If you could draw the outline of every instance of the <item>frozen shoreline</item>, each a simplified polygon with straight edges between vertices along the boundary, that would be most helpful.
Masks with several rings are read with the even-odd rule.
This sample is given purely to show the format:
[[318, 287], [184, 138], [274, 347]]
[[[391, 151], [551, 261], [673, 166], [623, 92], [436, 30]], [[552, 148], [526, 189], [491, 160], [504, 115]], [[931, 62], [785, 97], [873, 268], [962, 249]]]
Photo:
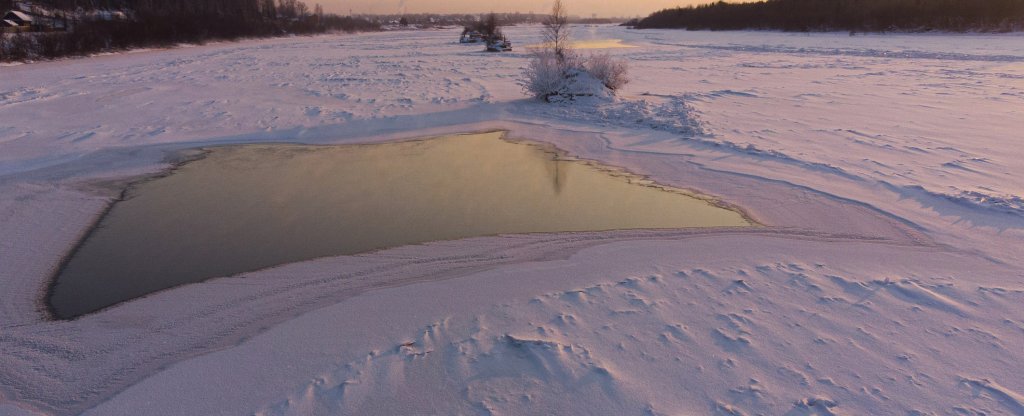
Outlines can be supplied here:
[[[224, 413], [301, 414], [314, 410], [382, 414], [402, 409], [365, 407], [376, 397], [403, 393], [395, 406], [421, 404], [430, 395], [451, 398], [434, 406], [436, 412], [568, 412], [557, 400], [618, 407], [623, 413], [794, 412], [833, 411], [837, 413], [949, 412], [954, 406], [1003, 415], [1021, 411], [1024, 328], [1024, 221], [1011, 195], [1024, 195], [1020, 147], [998, 139], [1020, 131], [1024, 99], [1024, 48], [1014, 43], [988, 45], [979, 53], [1021, 60], [965, 59], [808, 51], [819, 38], [778, 34], [759, 41], [744, 33], [718, 35], [580, 27], [580, 39], [622, 38], [638, 47], [612, 51], [631, 58], [635, 79], [619, 101], [557, 108], [528, 101], [515, 83], [525, 54], [487, 55], [445, 42], [451, 33], [441, 31], [267, 40], [0, 68], [0, 167], [0, 385], [0, 414], [18, 404], [49, 413], [127, 414], [145, 408], [155, 414]], [[571, 154], [630, 170], [665, 184], [694, 189], [742, 207], [768, 228], [754, 230], [626, 232], [505, 236], [425, 244], [354, 256], [326, 258], [165, 291], [79, 320], [47, 323], [37, 309], [40, 292], [51, 269], [106, 204], [108, 194], [88, 182], [158, 171], [170, 151], [224, 143], [363, 143], [497, 129], [510, 130], [510, 137], [550, 142]], [[971, 51], [976, 41], [932, 35], [848, 40], [850, 50]], [[436, 390], [413, 390], [423, 377], [444, 379]], [[644, 341], [610, 351], [611, 335]], [[385, 46], [402, 36], [418, 50], [390, 50]], [[512, 28], [519, 45], [531, 41], [531, 28]], [[671, 400], [673, 382], [693, 395]], [[358, 310], [379, 310], [362, 320], [347, 319]], [[534, 399], [521, 402], [509, 392], [521, 390]], [[487, 73], [469, 69], [486, 58]], [[515, 350], [534, 361], [510, 359]], [[592, 391], [582, 379], [606, 386]], [[842, 365], [862, 366], [853, 376]], [[212, 379], [222, 388], [201, 390]]]

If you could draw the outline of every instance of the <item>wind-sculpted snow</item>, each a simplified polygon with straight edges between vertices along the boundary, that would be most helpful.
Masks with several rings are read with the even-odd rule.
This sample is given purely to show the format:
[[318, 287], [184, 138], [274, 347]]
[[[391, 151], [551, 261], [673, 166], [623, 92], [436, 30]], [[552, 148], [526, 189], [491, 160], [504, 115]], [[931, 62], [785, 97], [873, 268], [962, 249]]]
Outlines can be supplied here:
[[[775, 414], [798, 415], [920, 414], [953, 410], [998, 414], [1018, 414], [1024, 401], [1013, 389], [990, 379], [981, 380], [960, 375], [967, 370], [1004, 365], [1019, 366], [1009, 342], [1016, 330], [1001, 323], [1001, 314], [1020, 314], [1019, 308], [992, 307], [968, 287], [934, 278], [923, 280], [906, 275], [881, 279], [871, 273], [858, 274], [827, 261], [812, 263], [783, 262], [727, 263], [707, 268], [670, 269], [611, 280], [595, 277], [592, 284], [486, 308], [473, 316], [447, 316], [393, 345], [382, 345], [357, 360], [336, 366], [296, 389], [285, 399], [255, 412], [260, 415], [343, 414], [391, 414], [417, 409], [425, 413], [540, 414]], [[935, 354], [955, 345], [984, 354]], [[1006, 369], [1000, 379], [1019, 385], [1012, 371]], [[989, 317], [976, 317], [982, 307]], [[921, 308], [942, 311], [935, 315]]]
[[1017, 414], [1024, 414], [1024, 395], [1011, 390], [1004, 387], [987, 379], [980, 380], [963, 377], [961, 380], [965, 385], [975, 389], [975, 394], [987, 393], [1003, 404], [1010, 411]]
[[1003, 197], [988, 195], [980, 192], [970, 191], [962, 191], [958, 194], [946, 197], [958, 202], [963, 202], [980, 206], [995, 210], [1014, 214], [1020, 216], [1024, 216], [1024, 198], [1014, 195], [1008, 195]]

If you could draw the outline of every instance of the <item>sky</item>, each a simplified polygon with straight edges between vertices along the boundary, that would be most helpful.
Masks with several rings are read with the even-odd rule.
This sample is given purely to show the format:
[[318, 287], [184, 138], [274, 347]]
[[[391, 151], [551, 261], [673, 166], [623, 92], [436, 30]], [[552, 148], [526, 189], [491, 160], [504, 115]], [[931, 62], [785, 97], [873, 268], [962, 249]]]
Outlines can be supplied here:
[[[551, 9], [552, 0], [507, 0], [503, 1], [489, 0], [305, 0], [307, 4], [321, 3], [326, 11], [342, 14], [347, 14], [350, 10], [354, 13], [388, 14], [407, 13], [470, 13], [503, 12], [544, 13]], [[570, 14], [585, 17], [596, 15], [600, 17], [624, 17], [645, 16], [657, 10], [679, 6], [708, 3], [713, 0], [562, 0]]]

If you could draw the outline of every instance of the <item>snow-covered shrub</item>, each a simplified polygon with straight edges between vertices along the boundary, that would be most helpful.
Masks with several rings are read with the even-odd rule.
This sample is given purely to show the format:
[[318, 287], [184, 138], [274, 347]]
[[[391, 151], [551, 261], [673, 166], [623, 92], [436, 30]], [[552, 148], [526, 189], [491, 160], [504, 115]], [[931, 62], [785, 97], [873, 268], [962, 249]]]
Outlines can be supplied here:
[[535, 52], [527, 67], [525, 89], [534, 96], [550, 102], [574, 99], [576, 97], [590, 96], [609, 97], [626, 83], [626, 64], [605, 55], [594, 55], [583, 58], [577, 55], [571, 50], [564, 51], [561, 57], [551, 49]]
[[584, 62], [585, 67], [587, 72], [595, 78], [601, 81], [605, 87], [613, 91], [619, 89], [629, 82], [627, 76], [628, 68], [625, 61], [613, 58], [607, 53], [590, 55]]
[[565, 76], [569, 65], [566, 58], [561, 58], [551, 50], [546, 49], [534, 52], [525, 72], [526, 78], [525, 89], [530, 93], [539, 98], [546, 99], [556, 94], [563, 86], [565, 82]]

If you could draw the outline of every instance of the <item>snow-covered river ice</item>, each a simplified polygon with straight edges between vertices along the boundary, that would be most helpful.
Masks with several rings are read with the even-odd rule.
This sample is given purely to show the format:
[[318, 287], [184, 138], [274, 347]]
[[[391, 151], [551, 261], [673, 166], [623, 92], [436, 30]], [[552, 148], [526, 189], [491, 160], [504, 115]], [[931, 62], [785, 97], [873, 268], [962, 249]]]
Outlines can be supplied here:
[[[250, 40], [0, 67], [0, 414], [184, 415], [433, 414], [920, 414], [1024, 415], [1024, 73], [1024, 38], [1019, 34], [799, 34], [760, 32], [637, 31], [611, 26], [578, 26], [572, 32], [579, 42], [620, 39], [626, 47], [595, 49], [629, 61], [632, 81], [613, 99], [547, 105], [527, 97], [521, 86], [529, 52], [493, 54], [457, 42], [459, 29]], [[45, 308], [48, 283], [62, 261], [120, 195], [125, 181], [166, 171], [188, 149], [277, 149], [286, 146], [372, 144], [496, 130], [562, 149], [564, 157], [612, 167], [737, 208], [760, 226], [555, 232], [464, 237], [344, 255], [331, 254], [162, 290], [71, 320], [53, 320]], [[537, 26], [504, 30], [517, 47], [541, 42]], [[599, 211], [622, 201], [608, 196], [576, 211]]]

